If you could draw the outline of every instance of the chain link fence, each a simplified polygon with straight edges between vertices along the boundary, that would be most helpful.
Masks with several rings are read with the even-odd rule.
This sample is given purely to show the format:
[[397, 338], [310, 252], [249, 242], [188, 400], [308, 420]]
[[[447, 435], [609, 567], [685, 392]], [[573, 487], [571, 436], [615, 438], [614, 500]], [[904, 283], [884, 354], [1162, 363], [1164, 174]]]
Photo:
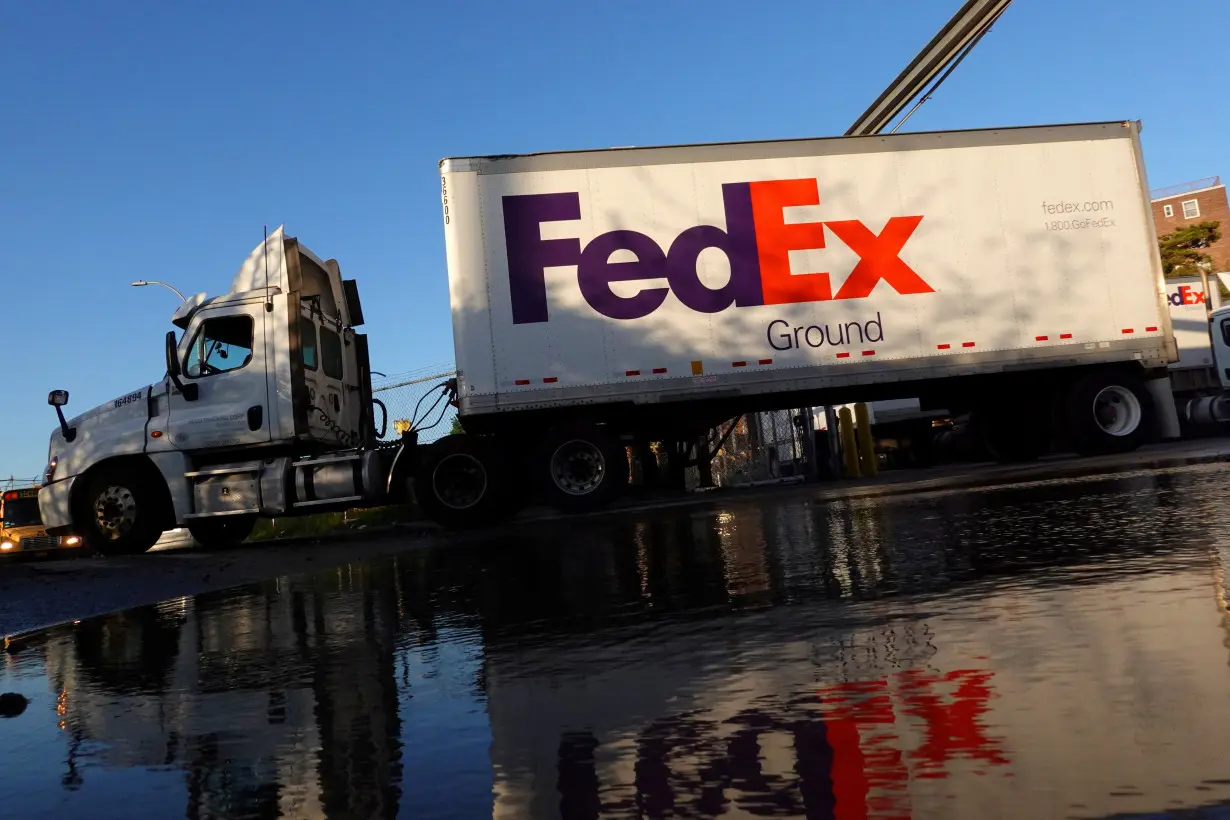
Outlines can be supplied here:
[[[710, 452], [729, 431], [729, 436], [718, 448], [709, 469], [712, 486], [723, 487], [801, 480], [806, 476], [810, 449], [808, 437], [812, 435], [812, 423], [807, 411], [802, 411], [800, 424], [795, 421], [801, 414], [797, 409], [748, 414], [739, 418], [732, 431], [728, 425], [710, 432]], [[704, 470], [695, 465], [687, 470], [687, 489], [696, 489], [704, 486]]]
[[11, 475], [6, 479], [0, 479], [0, 490], [23, 489], [38, 486], [41, 481], [41, 477], [25, 478], [19, 478]]
[[453, 431], [457, 416], [456, 408], [449, 403], [449, 397], [441, 385], [456, 374], [454, 370], [432, 368], [430, 372], [417, 371], [392, 377], [385, 377], [380, 383], [373, 385], [373, 397], [384, 404], [388, 414], [384, 440], [393, 440], [412, 427], [420, 431], [420, 442], [433, 441]]

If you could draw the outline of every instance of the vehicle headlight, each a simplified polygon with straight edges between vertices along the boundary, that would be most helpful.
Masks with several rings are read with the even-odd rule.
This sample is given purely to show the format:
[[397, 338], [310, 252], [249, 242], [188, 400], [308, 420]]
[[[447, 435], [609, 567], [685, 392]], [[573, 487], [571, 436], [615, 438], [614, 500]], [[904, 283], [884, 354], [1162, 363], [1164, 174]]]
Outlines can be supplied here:
[[69, 547], [78, 546], [81, 542], [81, 537], [75, 536], [69, 536], [64, 539], [64, 545]]
[[0, 543], [0, 551], [9, 551], [15, 548], [15, 543], [9, 540], [5, 540]]
[[58, 464], [58, 456], [52, 456], [45, 469], [44, 478], [46, 483], [50, 483], [53, 481], [56, 468]]

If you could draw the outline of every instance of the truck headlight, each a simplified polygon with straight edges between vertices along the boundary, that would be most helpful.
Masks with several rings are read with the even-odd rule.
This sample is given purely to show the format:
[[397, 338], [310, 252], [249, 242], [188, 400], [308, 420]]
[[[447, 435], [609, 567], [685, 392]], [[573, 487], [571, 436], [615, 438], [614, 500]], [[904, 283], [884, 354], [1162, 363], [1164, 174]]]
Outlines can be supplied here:
[[0, 541], [0, 551], [9, 551], [15, 548], [15, 543], [9, 540]]
[[53, 481], [55, 472], [58, 462], [58, 456], [52, 456], [45, 469], [44, 478], [45, 479], [44, 483], [50, 483]]
[[72, 547], [80, 545], [81, 541], [80, 537], [75, 535], [64, 538], [64, 545], [68, 547]]

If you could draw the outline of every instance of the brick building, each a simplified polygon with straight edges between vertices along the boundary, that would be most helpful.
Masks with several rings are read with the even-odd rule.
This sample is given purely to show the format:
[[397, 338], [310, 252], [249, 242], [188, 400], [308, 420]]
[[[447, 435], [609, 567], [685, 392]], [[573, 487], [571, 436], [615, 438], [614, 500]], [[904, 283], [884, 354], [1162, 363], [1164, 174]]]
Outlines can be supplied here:
[[1163, 236], [1186, 224], [1213, 221], [1219, 222], [1222, 236], [1207, 252], [1214, 261], [1214, 271], [1230, 271], [1230, 204], [1228, 204], [1226, 187], [1217, 176], [1151, 191], [1153, 216], [1158, 236]]

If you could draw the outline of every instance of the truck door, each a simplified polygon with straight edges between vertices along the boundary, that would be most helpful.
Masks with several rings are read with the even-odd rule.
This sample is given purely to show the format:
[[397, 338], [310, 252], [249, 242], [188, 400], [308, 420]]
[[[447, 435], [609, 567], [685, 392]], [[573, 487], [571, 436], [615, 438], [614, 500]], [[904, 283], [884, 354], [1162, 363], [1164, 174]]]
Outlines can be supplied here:
[[350, 446], [357, 444], [358, 430], [354, 412], [356, 399], [346, 387], [346, 349], [352, 341], [353, 331], [344, 327], [337, 317], [328, 315], [309, 303], [303, 303], [299, 329], [302, 366], [309, 405], [308, 422], [311, 436], [318, 440]]
[[169, 402], [169, 424], [173, 447], [185, 450], [253, 445], [270, 441], [264, 300], [254, 300], [248, 303], [225, 304], [200, 310], [185, 332], [178, 349], [183, 383], [196, 385], [199, 392], [196, 401], [187, 401], [177, 389], [171, 387]]
[[366, 344], [353, 329], [363, 324], [356, 286], [342, 279], [340, 269], [335, 260], [321, 260], [292, 238], [286, 238], [284, 251], [291, 313], [292, 376], [296, 407], [296, 430], [299, 435], [334, 449], [361, 445], [370, 424], [371, 412], [364, 399], [370, 381], [366, 366]]

